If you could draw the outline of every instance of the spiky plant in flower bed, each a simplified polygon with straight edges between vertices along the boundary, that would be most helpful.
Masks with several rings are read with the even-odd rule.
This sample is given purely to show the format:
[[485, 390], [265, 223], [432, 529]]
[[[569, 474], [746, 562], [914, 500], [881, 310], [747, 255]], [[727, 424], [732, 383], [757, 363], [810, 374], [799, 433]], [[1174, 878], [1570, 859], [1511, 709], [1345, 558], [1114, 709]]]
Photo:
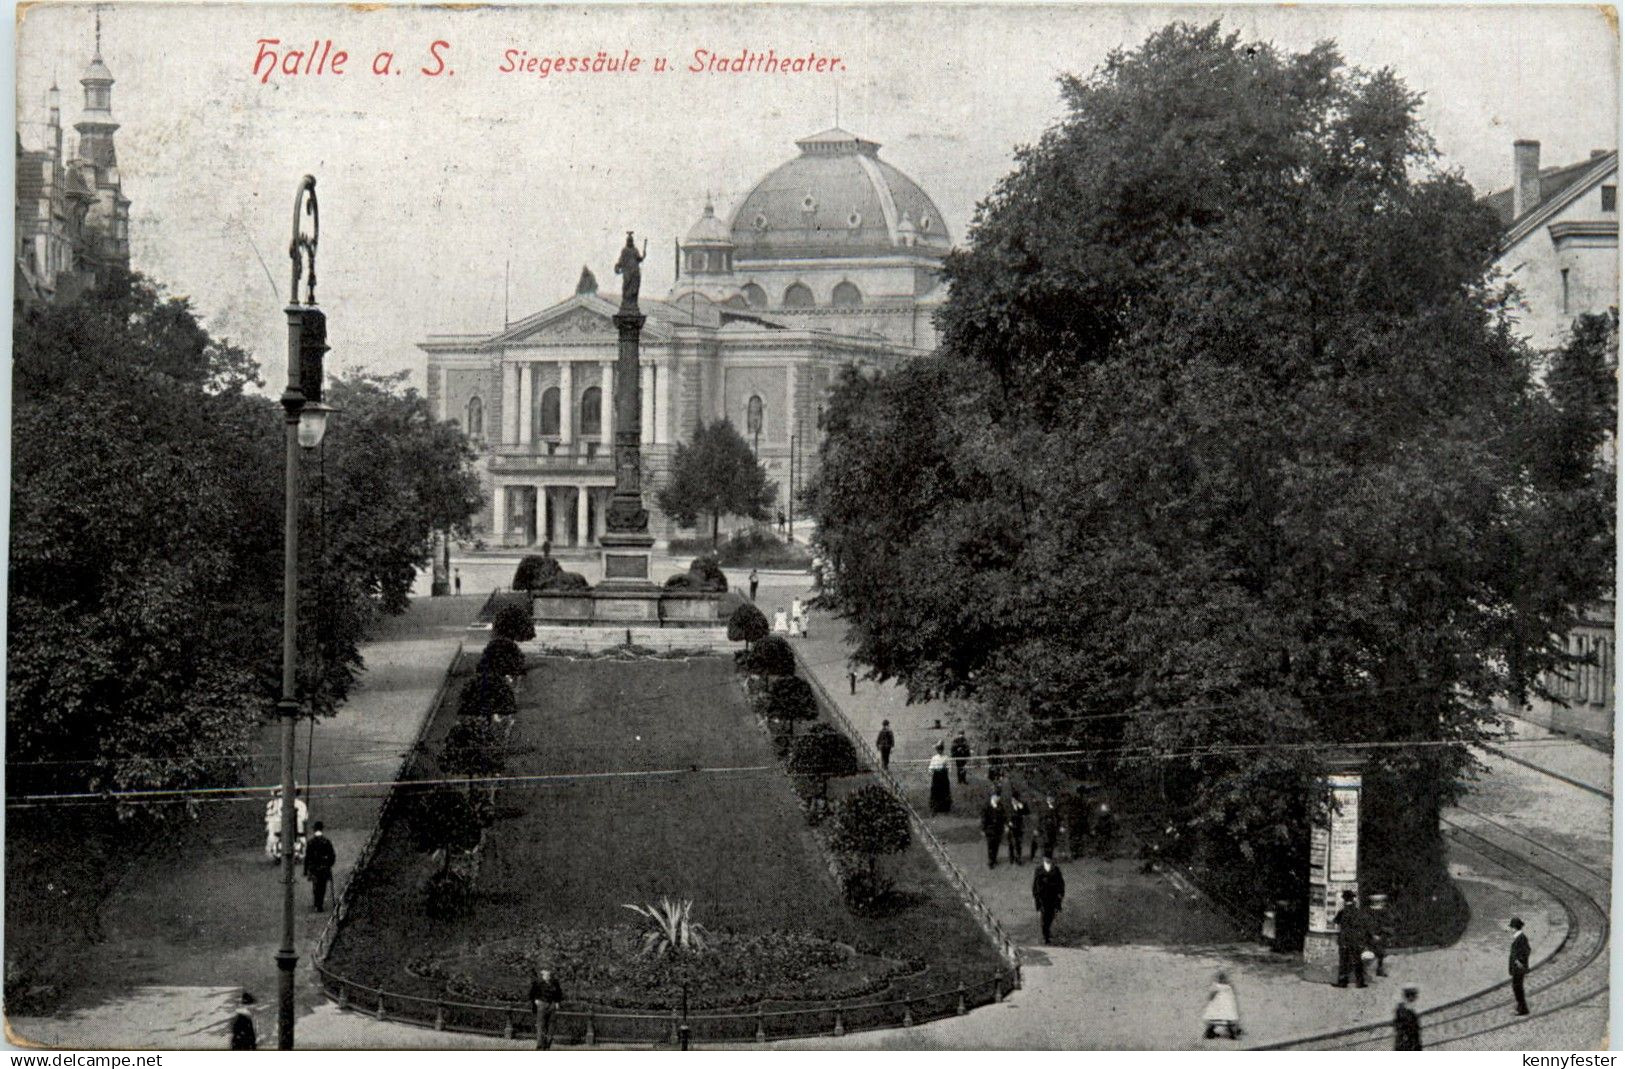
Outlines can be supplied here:
[[663, 897], [659, 905], [646, 905], [622, 904], [626, 908], [644, 917], [649, 923], [649, 929], [643, 935], [642, 954], [658, 958], [696, 953], [707, 949], [708, 935], [704, 928], [692, 919], [692, 900], [677, 901]]

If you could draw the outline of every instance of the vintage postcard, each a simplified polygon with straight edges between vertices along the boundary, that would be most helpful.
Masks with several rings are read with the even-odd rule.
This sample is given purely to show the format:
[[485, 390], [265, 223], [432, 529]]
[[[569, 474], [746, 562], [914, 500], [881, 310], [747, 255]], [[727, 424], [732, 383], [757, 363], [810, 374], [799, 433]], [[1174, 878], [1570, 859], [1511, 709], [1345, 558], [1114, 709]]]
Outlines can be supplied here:
[[1617, 7], [854, 3], [399, 5], [46, 2], [18, 6], [6, 704], [4, 1005], [11, 1044], [62, 1050], [427, 1049], [1595, 1050], [1618, 1043], [1612, 1020], [1620, 56]]

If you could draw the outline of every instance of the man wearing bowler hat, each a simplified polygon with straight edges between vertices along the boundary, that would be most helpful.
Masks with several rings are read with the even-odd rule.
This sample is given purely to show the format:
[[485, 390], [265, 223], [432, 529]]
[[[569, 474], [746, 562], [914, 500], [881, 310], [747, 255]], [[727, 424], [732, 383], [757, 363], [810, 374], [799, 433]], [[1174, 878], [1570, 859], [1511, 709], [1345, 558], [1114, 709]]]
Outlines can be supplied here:
[[1336, 986], [1347, 988], [1351, 971], [1357, 987], [1364, 988], [1367, 984], [1362, 953], [1368, 943], [1366, 916], [1360, 907], [1353, 890], [1343, 890], [1342, 895], [1343, 905], [1332, 921], [1338, 927], [1337, 940], [1339, 965]]
[[1520, 917], [1513, 916], [1509, 922], [1509, 928], [1516, 933], [1512, 941], [1509, 954], [1509, 974], [1511, 978], [1511, 985], [1516, 1004], [1515, 1015], [1528, 1015], [1530, 1011], [1526, 1000], [1524, 980], [1529, 969], [1530, 955], [1530, 942], [1523, 931], [1524, 923]]
[[1422, 1051], [1419, 1016], [1416, 1010], [1416, 1005], [1419, 989], [1415, 984], [1407, 984], [1402, 987], [1403, 1000], [1396, 1005], [1394, 1016], [1394, 1050], [1399, 1051]]

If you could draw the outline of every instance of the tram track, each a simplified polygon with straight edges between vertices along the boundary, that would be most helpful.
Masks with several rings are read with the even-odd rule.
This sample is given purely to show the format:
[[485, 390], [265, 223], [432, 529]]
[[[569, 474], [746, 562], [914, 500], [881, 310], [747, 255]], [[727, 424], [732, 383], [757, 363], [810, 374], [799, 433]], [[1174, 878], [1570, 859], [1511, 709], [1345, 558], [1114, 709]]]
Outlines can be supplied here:
[[[1568, 918], [1567, 932], [1557, 948], [1530, 971], [1526, 986], [1534, 1012], [1522, 1017], [1513, 1014], [1508, 980], [1421, 1013], [1424, 1043], [1430, 1049], [1452, 1046], [1494, 1033], [1517, 1029], [1530, 1022], [1592, 1002], [1609, 992], [1610, 876], [1591, 865], [1474, 809], [1459, 807], [1440, 817], [1453, 848], [1474, 855], [1513, 876], [1533, 882], [1558, 902]], [[1384, 1020], [1271, 1045], [1267, 1049], [1308, 1049], [1365, 1050], [1389, 1048], [1393, 1036], [1391, 1020]]]

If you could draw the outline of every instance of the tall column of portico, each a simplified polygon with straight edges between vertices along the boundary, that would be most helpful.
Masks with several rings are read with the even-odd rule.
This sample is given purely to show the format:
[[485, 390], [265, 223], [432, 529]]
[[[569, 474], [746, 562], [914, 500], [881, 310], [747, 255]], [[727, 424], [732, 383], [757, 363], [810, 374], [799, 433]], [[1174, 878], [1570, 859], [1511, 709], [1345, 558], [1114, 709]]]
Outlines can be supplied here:
[[613, 452], [614, 432], [614, 376], [615, 366], [613, 361], [601, 362], [601, 382], [600, 407], [602, 435], [601, 439], [605, 452]]
[[655, 426], [653, 412], [655, 400], [654, 391], [654, 364], [644, 364], [640, 370], [640, 420], [643, 444], [653, 444]]
[[546, 525], [546, 509], [547, 487], [539, 481], [535, 487], [535, 527], [538, 543], [551, 540]]
[[520, 444], [529, 444], [532, 440], [532, 422], [531, 418], [534, 376], [534, 365], [528, 361], [519, 365], [518, 412], [519, 430], [517, 439]]
[[561, 442], [568, 447], [574, 440], [574, 425], [573, 421], [575, 409], [573, 383], [573, 363], [566, 360], [560, 362], [560, 421], [559, 430]]
[[506, 487], [500, 484], [495, 484], [492, 490], [492, 533], [496, 542], [500, 545], [505, 531], [506, 503]]
[[587, 545], [589, 540], [588, 510], [588, 488], [584, 485], [579, 485], [577, 489], [577, 545], [583, 547]]
[[518, 442], [518, 376], [519, 364], [504, 361], [502, 365], [502, 397], [503, 417], [502, 440], [505, 444]]
[[671, 391], [674, 385], [673, 365], [668, 364], [663, 368], [657, 365], [652, 368], [653, 401], [652, 399], [655, 428], [653, 442], [658, 443], [669, 443], [669, 413], [671, 400], [669, 396], [663, 404], [659, 397], [662, 390]]
[[449, 371], [443, 367], [436, 370], [439, 378], [438, 403], [438, 419], [443, 422], [449, 419], [449, 400], [447, 394], [447, 389], [449, 382]]

